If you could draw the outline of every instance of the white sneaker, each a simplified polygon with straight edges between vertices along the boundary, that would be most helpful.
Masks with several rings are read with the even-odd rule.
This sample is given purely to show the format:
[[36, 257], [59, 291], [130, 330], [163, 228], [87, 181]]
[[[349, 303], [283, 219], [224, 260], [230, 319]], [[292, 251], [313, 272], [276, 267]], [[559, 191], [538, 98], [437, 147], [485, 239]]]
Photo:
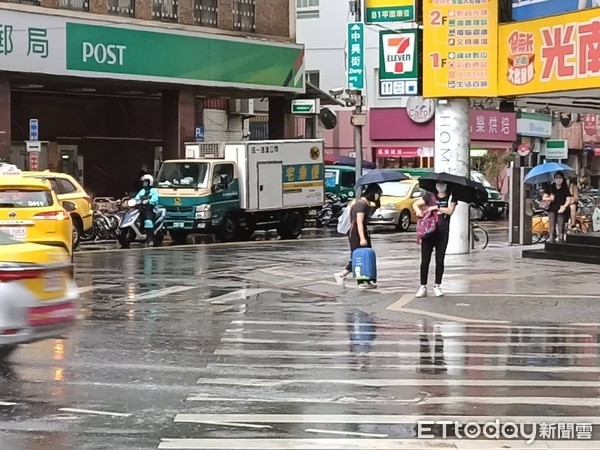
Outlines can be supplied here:
[[434, 286], [434, 293], [436, 297], [440, 297], [444, 296], [444, 293], [440, 286]]
[[377, 288], [377, 285], [373, 283], [369, 282], [365, 283], [361, 283], [359, 286], [360, 289], [373, 289]]
[[335, 280], [337, 284], [343, 287], [345, 287], [346, 278], [340, 273], [335, 273], [334, 276]]
[[421, 286], [417, 292], [415, 297], [418, 298], [428, 297], [427, 296], [427, 287], [425, 286]]

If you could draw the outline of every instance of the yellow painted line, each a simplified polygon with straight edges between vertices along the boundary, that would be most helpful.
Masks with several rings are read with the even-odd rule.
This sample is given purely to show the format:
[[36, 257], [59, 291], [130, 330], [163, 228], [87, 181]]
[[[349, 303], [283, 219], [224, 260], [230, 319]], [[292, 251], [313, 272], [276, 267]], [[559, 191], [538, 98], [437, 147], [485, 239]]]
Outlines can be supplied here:
[[457, 316], [449, 315], [427, 311], [415, 309], [407, 308], [403, 308], [398, 310], [400, 312], [412, 314], [422, 315], [444, 320], [451, 321], [466, 323], [479, 323], [502, 324], [508, 324], [508, 321], [491, 320], [475, 319], [471, 319]]
[[414, 294], [404, 294], [400, 299], [386, 308], [387, 310], [398, 311], [402, 310], [402, 308], [416, 298]]

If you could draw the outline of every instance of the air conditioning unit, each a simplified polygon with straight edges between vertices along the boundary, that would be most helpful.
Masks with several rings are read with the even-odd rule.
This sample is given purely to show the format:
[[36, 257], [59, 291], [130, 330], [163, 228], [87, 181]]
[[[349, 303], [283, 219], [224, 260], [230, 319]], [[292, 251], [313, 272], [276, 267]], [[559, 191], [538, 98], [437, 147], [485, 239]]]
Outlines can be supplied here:
[[229, 113], [233, 115], [240, 115], [251, 116], [255, 115], [254, 108], [254, 99], [230, 99], [229, 104]]

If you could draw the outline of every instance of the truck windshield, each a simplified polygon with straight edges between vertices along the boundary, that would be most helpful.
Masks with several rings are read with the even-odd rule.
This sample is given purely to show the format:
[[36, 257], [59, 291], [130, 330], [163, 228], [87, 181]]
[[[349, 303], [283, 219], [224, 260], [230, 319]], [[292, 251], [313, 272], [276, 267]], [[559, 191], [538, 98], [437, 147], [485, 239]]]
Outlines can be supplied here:
[[161, 168], [158, 177], [158, 188], [208, 188], [208, 180], [209, 164], [201, 162], [165, 162]]

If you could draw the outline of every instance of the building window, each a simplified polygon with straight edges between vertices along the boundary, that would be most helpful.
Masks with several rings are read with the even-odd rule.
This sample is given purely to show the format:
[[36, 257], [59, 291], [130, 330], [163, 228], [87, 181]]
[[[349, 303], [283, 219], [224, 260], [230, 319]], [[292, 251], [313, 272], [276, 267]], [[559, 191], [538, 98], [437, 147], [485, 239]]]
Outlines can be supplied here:
[[216, 28], [218, 24], [217, 20], [218, 16], [218, 0], [194, 0], [194, 24], [206, 27], [212, 27]]
[[234, 0], [233, 7], [233, 14], [234, 30], [246, 32], [255, 32], [255, 0]]
[[319, 0], [296, 0], [297, 18], [319, 18]]
[[109, 14], [121, 16], [134, 17], [135, 13], [134, 5], [135, 6], [134, 0], [108, 0], [108, 10]]
[[59, 9], [66, 9], [80, 11], [89, 11], [89, 4], [88, 0], [59, 0]]
[[153, 20], [172, 22], [178, 22], [178, 0], [153, 0]]
[[317, 69], [317, 71], [307, 71], [305, 72], [306, 82], [311, 84], [317, 88], [320, 88], [320, 73]]

